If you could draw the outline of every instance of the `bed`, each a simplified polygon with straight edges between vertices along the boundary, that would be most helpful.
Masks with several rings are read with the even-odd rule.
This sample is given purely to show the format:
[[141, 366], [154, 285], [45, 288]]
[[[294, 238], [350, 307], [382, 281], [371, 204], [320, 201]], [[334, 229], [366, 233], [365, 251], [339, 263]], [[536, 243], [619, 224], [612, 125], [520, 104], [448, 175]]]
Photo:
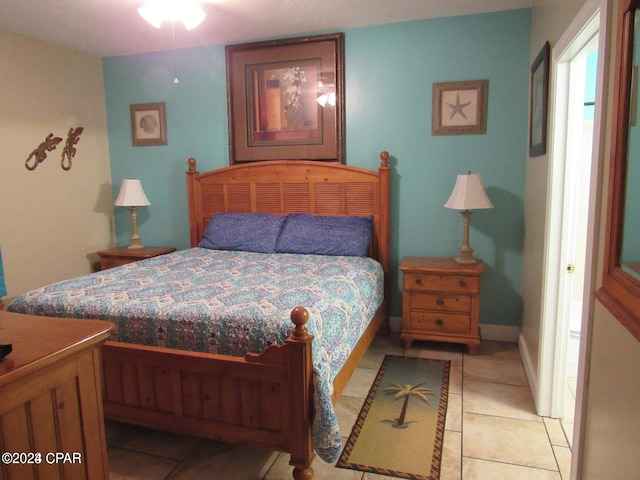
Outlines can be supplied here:
[[[143, 293], [136, 293], [137, 307], [126, 297], [127, 315], [119, 308], [117, 316], [132, 320], [115, 326], [119, 335], [103, 346], [103, 404], [106, 418], [153, 428], [260, 447], [289, 453], [295, 480], [313, 478], [312, 462], [316, 453], [328, 462], [339, 454], [340, 438], [332, 408], [375, 335], [388, 332], [388, 296], [390, 201], [390, 170], [387, 152], [380, 153], [381, 166], [375, 171], [333, 163], [302, 161], [255, 162], [199, 173], [194, 158], [188, 160], [187, 183], [191, 248], [46, 287], [49, 300], [37, 300], [38, 289], [19, 297], [8, 306], [8, 310], [35, 314], [110, 319], [96, 304], [109, 303], [108, 311], [114, 311], [112, 299], [132, 295], [133, 287], [125, 293], [121, 285], [143, 283]], [[234, 297], [252, 297], [263, 304], [270, 291], [276, 296], [272, 303], [284, 309], [292, 324], [268, 329], [275, 337], [264, 334], [265, 348], [235, 351], [254, 331], [253, 313], [247, 314], [252, 328], [226, 326], [214, 333], [197, 320], [201, 304], [188, 303], [197, 296], [209, 303], [233, 304]], [[345, 221], [370, 224], [364, 255], [346, 257], [340, 250], [337, 255], [299, 255], [281, 236], [288, 227], [295, 245], [308, 220], [315, 220]], [[206, 244], [212, 229], [230, 232], [227, 241], [241, 240], [224, 221], [250, 216], [282, 219], [277, 252], [249, 252], [240, 256], [235, 250]], [[202, 289], [179, 296], [179, 303], [172, 303], [176, 294], [157, 279], [164, 276], [175, 285], [209, 285], [208, 272], [231, 276], [231, 272], [259, 269], [264, 275], [247, 282], [244, 290], [233, 283], [233, 292]], [[330, 281], [327, 272], [340, 272], [347, 260], [368, 270], [355, 275], [359, 281], [375, 269], [382, 278], [366, 287], [330, 284], [331, 298], [323, 303], [314, 297], [318, 284]], [[355, 290], [370, 292], [363, 303], [366, 317], [356, 334], [342, 334], [358, 322], [348, 317], [340, 327], [325, 327], [318, 317], [330, 317], [339, 304], [351, 312]], [[167, 324], [150, 326], [139, 318], [167, 303], [174, 317], [186, 319], [192, 331], [175, 334]], [[80, 309], [71, 297], [60, 296], [76, 284], [96, 293], [89, 308]], [[325, 373], [318, 358], [333, 355], [335, 350], [343, 357]], [[267, 283], [275, 270], [296, 270], [295, 278]], [[348, 338], [349, 347], [331, 346], [336, 333]], [[138, 278], [142, 271], [153, 274], [153, 282]], [[180, 275], [179, 264], [187, 267], [188, 276]], [[205, 342], [193, 332], [204, 329]], [[269, 266], [264, 268], [257, 257], [265, 258]], [[214, 337], [228, 340], [221, 343], [209, 341]], [[380, 291], [372, 308], [373, 291]], [[305, 257], [300, 264], [294, 263], [294, 257]]]

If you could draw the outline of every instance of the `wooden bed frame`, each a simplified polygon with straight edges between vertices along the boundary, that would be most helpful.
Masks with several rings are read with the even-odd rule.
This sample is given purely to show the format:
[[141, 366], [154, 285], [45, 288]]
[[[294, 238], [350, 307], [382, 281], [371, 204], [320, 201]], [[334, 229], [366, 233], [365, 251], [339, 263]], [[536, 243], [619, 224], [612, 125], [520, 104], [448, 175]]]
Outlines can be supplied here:
[[[311, 438], [313, 404], [312, 391], [312, 338], [306, 330], [308, 312], [299, 306], [290, 314], [294, 325], [285, 345], [273, 345], [261, 354], [249, 354], [242, 358], [107, 341], [103, 348], [104, 379], [103, 384], [104, 412], [106, 418], [163, 430], [250, 445], [290, 453], [290, 464], [294, 466], [293, 476], [296, 480], [311, 479], [313, 475], [312, 463], [314, 456]], [[342, 216], [347, 215], [373, 216], [375, 226], [369, 254], [382, 264], [385, 275], [385, 298], [374, 319], [334, 381], [334, 404], [375, 335], [388, 330], [388, 294], [390, 211], [390, 171], [387, 152], [382, 152], [378, 171], [331, 163], [304, 161], [276, 161], [242, 164], [202, 173], [197, 173], [195, 158], [188, 159], [187, 180], [189, 203], [191, 246], [198, 245], [211, 214], [224, 212], [301, 213]]]

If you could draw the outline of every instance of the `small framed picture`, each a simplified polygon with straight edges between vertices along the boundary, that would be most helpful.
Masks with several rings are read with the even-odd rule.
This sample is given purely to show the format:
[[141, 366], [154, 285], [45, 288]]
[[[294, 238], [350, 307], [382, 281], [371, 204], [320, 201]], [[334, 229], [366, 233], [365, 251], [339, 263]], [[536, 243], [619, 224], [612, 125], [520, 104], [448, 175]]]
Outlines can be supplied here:
[[530, 89], [530, 109], [529, 142], [529, 153], [530, 157], [540, 156], [546, 153], [547, 133], [548, 97], [549, 81], [550, 43], [546, 42], [531, 66]]
[[432, 127], [432, 135], [457, 135], [486, 134], [487, 120], [487, 110], [488, 80], [473, 80], [469, 81], [443, 82], [433, 84]]
[[165, 102], [156, 102], [158, 103], [131, 104], [130, 109], [132, 136], [132, 146], [152, 146], [167, 145], [166, 117]]

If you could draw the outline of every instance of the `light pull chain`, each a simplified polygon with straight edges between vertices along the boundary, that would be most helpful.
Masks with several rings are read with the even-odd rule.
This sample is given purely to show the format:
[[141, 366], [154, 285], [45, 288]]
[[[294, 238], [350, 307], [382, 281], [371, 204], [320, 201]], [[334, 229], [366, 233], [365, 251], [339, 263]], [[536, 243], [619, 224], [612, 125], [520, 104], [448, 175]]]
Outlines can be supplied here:
[[174, 78], [173, 83], [175, 84], [179, 84], [179, 80], [177, 76], [177, 72], [176, 51], [175, 32], [175, 28], [174, 21], [171, 21], [172, 37], [173, 56], [174, 72]]

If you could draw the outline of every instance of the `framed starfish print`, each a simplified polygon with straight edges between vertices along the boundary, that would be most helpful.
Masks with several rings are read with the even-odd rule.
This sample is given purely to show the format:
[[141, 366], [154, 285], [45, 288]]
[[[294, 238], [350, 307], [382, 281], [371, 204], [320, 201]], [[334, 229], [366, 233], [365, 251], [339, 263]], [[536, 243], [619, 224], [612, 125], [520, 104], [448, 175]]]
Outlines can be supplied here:
[[472, 80], [470, 81], [446, 82], [434, 83], [432, 97], [432, 135], [455, 135], [486, 134], [487, 114], [488, 80]]

